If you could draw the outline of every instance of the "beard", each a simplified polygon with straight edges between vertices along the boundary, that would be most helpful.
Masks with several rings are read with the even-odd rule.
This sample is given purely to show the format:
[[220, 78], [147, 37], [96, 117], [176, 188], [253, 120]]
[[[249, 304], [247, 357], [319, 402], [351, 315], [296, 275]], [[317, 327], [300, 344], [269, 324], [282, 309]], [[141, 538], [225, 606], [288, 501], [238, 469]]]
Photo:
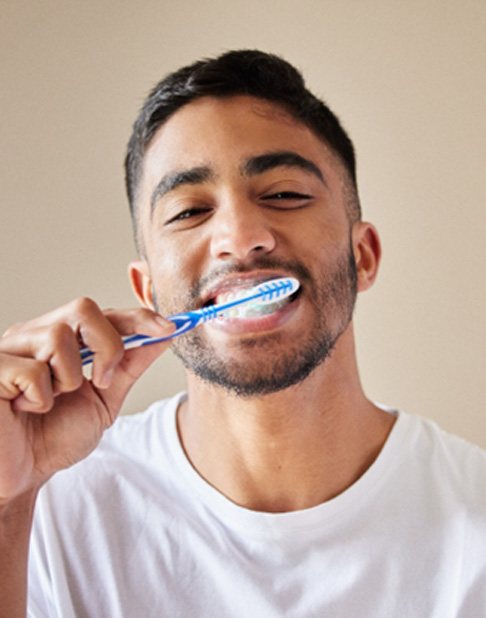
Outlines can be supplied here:
[[203, 329], [197, 329], [175, 340], [171, 348], [187, 369], [208, 384], [218, 386], [239, 397], [249, 398], [274, 393], [295, 385], [306, 379], [313, 370], [329, 358], [339, 338], [351, 321], [357, 296], [357, 272], [350, 240], [348, 248], [337, 257], [331, 265], [314, 276], [304, 264], [294, 261], [285, 261], [267, 256], [256, 259], [251, 266], [226, 268], [213, 273], [193, 288], [184, 301], [185, 310], [194, 307], [204, 286], [221, 275], [258, 269], [272, 269], [295, 276], [301, 282], [301, 293], [305, 293], [312, 306], [313, 317], [307, 328], [306, 334], [295, 340], [280, 332], [261, 334], [248, 338], [243, 338], [234, 343], [237, 354], [232, 355], [230, 350], [221, 351], [214, 347], [207, 339]]

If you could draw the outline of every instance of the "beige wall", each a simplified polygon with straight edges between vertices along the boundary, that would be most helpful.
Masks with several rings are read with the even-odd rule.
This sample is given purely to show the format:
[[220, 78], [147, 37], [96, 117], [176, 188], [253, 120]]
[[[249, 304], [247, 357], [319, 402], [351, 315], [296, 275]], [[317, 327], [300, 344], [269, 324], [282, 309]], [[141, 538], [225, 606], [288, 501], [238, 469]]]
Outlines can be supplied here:
[[[123, 152], [130, 125], [145, 93], [160, 76], [186, 62], [231, 48], [256, 47], [282, 54], [304, 71], [310, 87], [330, 103], [351, 133], [357, 146], [362, 201], [366, 218], [375, 222], [382, 234], [385, 261], [376, 288], [361, 297], [356, 320], [363, 380], [370, 397], [440, 421], [444, 427], [486, 447], [485, 378], [485, 194], [486, 5], [484, 0], [369, 0], [300, 1], [270, 0], [201, 0], [174, 2], [0, 0], [1, 205], [0, 247], [2, 268], [0, 330], [82, 294], [92, 296], [103, 306], [128, 306], [133, 303], [124, 268], [134, 255], [121, 171]], [[173, 358], [165, 358], [138, 384], [125, 406], [128, 412], [183, 386], [182, 373]]]

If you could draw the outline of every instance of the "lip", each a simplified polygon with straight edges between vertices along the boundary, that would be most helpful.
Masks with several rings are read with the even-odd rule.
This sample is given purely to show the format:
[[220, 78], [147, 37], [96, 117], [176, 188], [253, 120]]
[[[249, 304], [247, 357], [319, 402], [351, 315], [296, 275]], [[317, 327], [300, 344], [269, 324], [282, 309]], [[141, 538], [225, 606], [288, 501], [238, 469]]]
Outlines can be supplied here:
[[288, 273], [272, 271], [254, 271], [246, 273], [235, 273], [224, 277], [213, 283], [209, 289], [205, 291], [201, 298], [201, 306], [205, 306], [209, 301], [213, 300], [219, 295], [231, 291], [241, 290], [250, 288], [275, 278], [294, 276]]

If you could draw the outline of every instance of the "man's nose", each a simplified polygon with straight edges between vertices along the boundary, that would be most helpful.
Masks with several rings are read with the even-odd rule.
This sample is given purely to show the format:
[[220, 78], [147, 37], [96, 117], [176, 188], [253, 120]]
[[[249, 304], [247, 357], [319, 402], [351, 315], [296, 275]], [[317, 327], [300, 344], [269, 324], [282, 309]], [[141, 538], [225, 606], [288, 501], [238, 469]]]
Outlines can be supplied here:
[[275, 235], [265, 217], [261, 207], [256, 204], [242, 200], [232, 200], [231, 202], [220, 206], [213, 220], [214, 226], [211, 239], [211, 257], [219, 259], [234, 259], [243, 260], [257, 253], [265, 254], [272, 252], [276, 245]]

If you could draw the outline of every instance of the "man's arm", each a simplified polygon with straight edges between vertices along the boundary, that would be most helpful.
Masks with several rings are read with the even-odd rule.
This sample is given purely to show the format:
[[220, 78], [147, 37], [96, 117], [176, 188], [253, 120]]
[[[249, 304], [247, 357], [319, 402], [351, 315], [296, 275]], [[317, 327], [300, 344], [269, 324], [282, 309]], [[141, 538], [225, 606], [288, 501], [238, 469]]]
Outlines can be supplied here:
[[37, 491], [29, 491], [0, 507], [0, 580], [1, 584], [0, 605], [0, 618], [25, 618], [27, 609], [27, 572], [29, 541], [36, 495]]
[[[174, 330], [174, 325], [146, 309], [104, 312], [90, 299], [80, 299], [27, 323], [14, 326], [0, 338], [0, 618], [24, 617], [26, 613], [28, 549], [35, 501], [39, 489], [54, 473], [83, 459], [97, 446], [105, 429], [113, 423], [130, 388], [145, 370], [171, 343], [165, 342], [124, 353], [121, 337], [126, 334], [141, 333], [156, 336], [166, 336]], [[95, 352], [91, 380], [84, 377], [79, 351], [80, 342]]]

